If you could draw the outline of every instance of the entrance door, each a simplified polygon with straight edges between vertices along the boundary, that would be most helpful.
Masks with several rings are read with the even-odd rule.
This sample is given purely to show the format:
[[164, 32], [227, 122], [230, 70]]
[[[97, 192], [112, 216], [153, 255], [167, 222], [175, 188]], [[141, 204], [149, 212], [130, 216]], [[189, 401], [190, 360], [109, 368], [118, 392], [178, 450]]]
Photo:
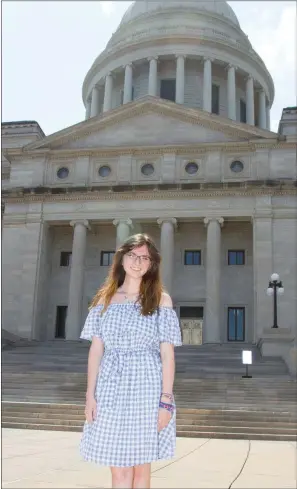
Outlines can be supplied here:
[[241, 341], [239, 342], [245, 341], [245, 307], [228, 307], [228, 341]]
[[183, 344], [196, 345], [202, 345], [202, 338], [203, 316], [203, 307], [197, 306], [180, 306], [180, 319], [181, 323], [182, 335]]
[[60, 338], [65, 339], [66, 335], [66, 324], [67, 310], [67, 306], [57, 306], [56, 315], [56, 323], [55, 334], [55, 338]]

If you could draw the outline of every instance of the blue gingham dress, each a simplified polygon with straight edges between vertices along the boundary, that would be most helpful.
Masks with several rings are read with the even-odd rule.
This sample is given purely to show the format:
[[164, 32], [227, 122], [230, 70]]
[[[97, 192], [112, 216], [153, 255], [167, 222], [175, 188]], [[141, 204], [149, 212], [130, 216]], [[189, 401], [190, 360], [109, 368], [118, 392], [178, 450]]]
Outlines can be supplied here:
[[99, 337], [104, 341], [104, 352], [98, 373], [95, 394], [97, 405], [96, 420], [90, 423], [85, 422], [80, 447], [80, 452], [84, 459], [101, 465], [123, 467], [134, 466], [162, 459], [168, 459], [174, 457], [176, 441], [176, 413], [174, 412], [168, 425], [158, 433], [157, 427], [160, 395], [162, 388], [162, 364], [160, 354], [160, 342], [166, 342], [178, 346], [182, 345], [179, 323], [176, 313], [172, 308], [163, 306], [151, 316], [142, 316], [139, 304], [130, 303], [110, 304], [101, 317], [102, 304], [90, 309], [81, 335], [82, 339], [92, 340], [93, 335]]

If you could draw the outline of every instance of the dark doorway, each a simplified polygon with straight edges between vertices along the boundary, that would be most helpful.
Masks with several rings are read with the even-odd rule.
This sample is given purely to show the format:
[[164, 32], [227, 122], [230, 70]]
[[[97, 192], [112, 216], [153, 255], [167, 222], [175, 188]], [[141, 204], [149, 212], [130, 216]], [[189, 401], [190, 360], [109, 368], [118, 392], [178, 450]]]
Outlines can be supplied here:
[[165, 80], [161, 80], [161, 83], [160, 96], [162, 99], [171, 100], [171, 101], [175, 102], [176, 92], [176, 80], [174, 79], [167, 79]]
[[57, 306], [56, 315], [56, 323], [55, 334], [55, 338], [60, 338], [65, 339], [66, 335], [66, 323], [67, 311], [68, 307], [66, 306]]
[[245, 341], [245, 308], [243, 307], [236, 308], [234, 307], [228, 307], [228, 341]]

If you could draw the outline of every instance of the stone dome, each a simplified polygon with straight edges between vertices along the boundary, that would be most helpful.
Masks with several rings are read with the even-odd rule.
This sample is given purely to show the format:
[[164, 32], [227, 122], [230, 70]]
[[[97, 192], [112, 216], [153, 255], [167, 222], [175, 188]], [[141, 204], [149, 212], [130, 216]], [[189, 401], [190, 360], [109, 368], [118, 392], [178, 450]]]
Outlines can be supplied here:
[[207, 11], [224, 17], [240, 28], [240, 26], [238, 19], [232, 9], [227, 3], [226, 1], [217, 1], [213, 0], [203, 1], [197, 0], [193, 1], [181, 0], [162, 0], [156, 1], [140, 0], [134, 2], [127, 10], [124, 15], [120, 24], [122, 26], [136, 19], [144, 14], [170, 10], [177, 8], [196, 10], [199, 12]]

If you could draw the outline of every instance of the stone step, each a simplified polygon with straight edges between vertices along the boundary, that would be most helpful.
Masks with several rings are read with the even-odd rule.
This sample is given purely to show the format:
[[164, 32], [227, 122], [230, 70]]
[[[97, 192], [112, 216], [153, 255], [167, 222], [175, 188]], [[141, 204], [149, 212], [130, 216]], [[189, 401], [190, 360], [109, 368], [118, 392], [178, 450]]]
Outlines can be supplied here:
[[[233, 429], [226, 432], [219, 431], [217, 432], [210, 430], [197, 431], [193, 430], [183, 430], [177, 429], [176, 433], [178, 437], [212, 438], [244, 439], [265, 440], [294, 441], [296, 441], [296, 433], [291, 434], [275, 433], [265, 433], [259, 432], [248, 433], [242, 430], [238, 432], [233, 430]], [[2, 422], [2, 428], [28, 429], [47, 430], [65, 431], [82, 432], [82, 424], [69, 426], [69, 425], [46, 424], [13, 422]]]
[[[199, 431], [201, 427], [210, 427], [219, 426], [224, 429], [232, 427], [235, 429], [244, 427], [257, 430], [265, 430], [270, 429], [275, 431], [279, 428], [284, 434], [284, 430], [297, 430], [297, 421], [293, 422], [285, 421], [274, 421], [273, 423], [270, 421], [253, 421], [228, 419], [224, 419], [214, 416], [210, 416], [206, 418], [197, 418], [195, 419], [177, 414], [177, 426], [187, 426]], [[35, 421], [44, 424], [52, 424], [61, 425], [59, 424], [74, 425], [83, 424], [85, 420], [84, 414], [71, 414], [67, 413], [61, 414], [45, 413], [41, 412], [37, 413], [15, 412], [11, 411], [11, 412], [2, 414], [2, 422], [19, 422], [26, 423]]]

